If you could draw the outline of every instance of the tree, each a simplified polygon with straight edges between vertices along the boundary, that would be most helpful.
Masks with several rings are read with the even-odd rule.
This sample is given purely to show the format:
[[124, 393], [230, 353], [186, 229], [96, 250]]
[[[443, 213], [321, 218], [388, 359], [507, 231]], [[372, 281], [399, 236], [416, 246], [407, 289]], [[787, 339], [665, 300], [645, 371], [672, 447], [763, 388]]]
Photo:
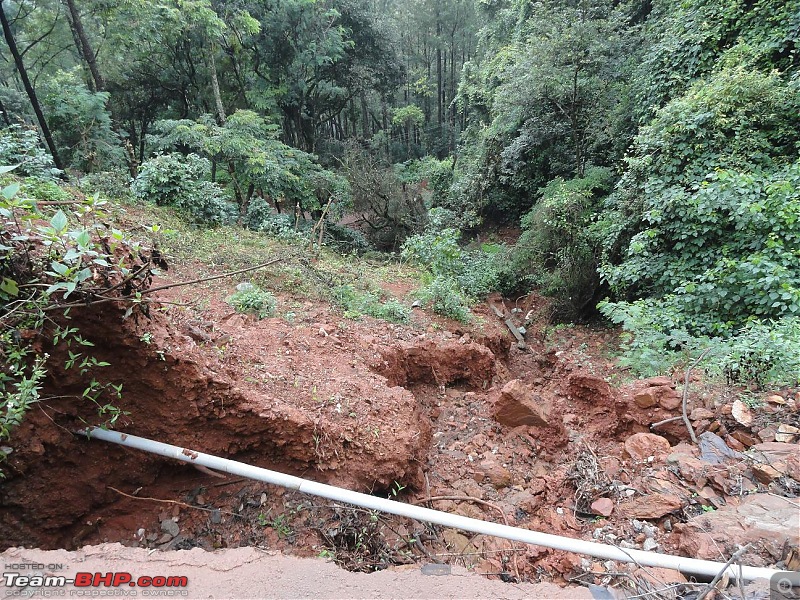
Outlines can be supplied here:
[[64, 167], [56, 147], [46, 120], [44, 116], [35, 91], [30, 81], [23, 61], [19, 51], [5, 11], [5, 4], [4, 0], [0, 0], [0, 21], [6, 42], [11, 53], [18, 73], [22, 81], [43, 136], [57, 168], [63, 171]]

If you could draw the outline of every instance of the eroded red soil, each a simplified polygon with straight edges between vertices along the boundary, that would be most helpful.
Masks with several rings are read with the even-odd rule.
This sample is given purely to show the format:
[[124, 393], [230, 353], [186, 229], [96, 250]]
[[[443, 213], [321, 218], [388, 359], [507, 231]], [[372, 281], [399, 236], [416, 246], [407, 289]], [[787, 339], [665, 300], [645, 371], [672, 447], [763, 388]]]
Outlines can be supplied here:
[[[101, 375], [125, 388], [118, 406], [128, 413], [113, 426], [118, 430], [354, 489], [470, 516], [558, 534], [670, 551], [727, 553], [731, 548], [687, 549], [682, 523], [710, 509], [739, 505], [742, 494], [769, 491], [792, 497], [800, 487], [787, 473], [768, 482], [752, 475], [751, 461], [731, 461], [715, 466], [700, 463], [683, 422], [672, 422], [656, 430], [664, 442], [633, 434], [650, 433], [652, 424], [680, 414], [673, 379], [633, 383], [613, 364], [614, 332], [552, 327], [535, 315], [546, 313], [542, 300], [532, 296], [504, 306], [520, 325], [528, 315], [527, 349], [521, 350], [488, 305], [476, 309], [477, 322], [467, 327], [415, 311], [411, 326], [345, 319], [328, 305], [280, 298], [292, 316], [260, 320], [235, 313], [223, 300], [235, 284], [224, 281], [200, 290], [179, 288], [162, 292], [163, 307], [122, 320], [122, 308], [109, 304], [73, 312], [97, 358], [111, 363]], [[69, 548], [109, 541], [161, 549], [257, 546], [308, 555], [325, 554], [352, 569], [368, 571], [415, 560], [456, 561], [502, 579], [578, 578], [581, 582], [601, 581], [611, 566], [569, 554], [426, 526], [404, 519], [379, 516], [253, 482], [222, 478], [174, 462], [80, 437], [71, 432], [98, 418], [92, 404], [74, 401], [83, 389], [74, 374], [61, 372], [49, 382], [47, 392], [55, 397], [40, 404], [15, 433], [0, 496], [3, 546]], [[689, 401], [698, 432], [713, 431], [737, 451], [764, 442], [753, 426], [744, 427], [731, 416], [729, 397], [696, 379]], [[541, 413], [537, 424], [498, 422], [495, 412], [517, 389], [522, 390]], [[786, 389], [760, 425], [798, 424], [794, 392]], [[752, 563], [773, 564], [787, 558], [764, 542], [750, 553]], [[182, 309], [170, 304], [203, 297], [203, 309]], [[54, 353], [53, 365], [65, 358]]]

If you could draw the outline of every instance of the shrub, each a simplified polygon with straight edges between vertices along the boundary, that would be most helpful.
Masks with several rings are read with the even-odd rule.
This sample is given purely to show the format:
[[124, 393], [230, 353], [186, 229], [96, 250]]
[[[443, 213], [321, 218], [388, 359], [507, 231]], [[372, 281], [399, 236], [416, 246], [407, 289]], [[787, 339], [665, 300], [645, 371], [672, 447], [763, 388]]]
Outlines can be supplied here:
[[273, 294], [250, 283], [242, 283], [237, 286], [237, 291], [227, 298], [226, 302], [234, 308], [236, 312], [256, 315], [260, 320], [274, 315], [277, 304], [277, 301]]
[[0, 165], [19, 165], [15, 173], [45, 179], [53, 179], [59, 175], [60, 171], [56, 169], [51, 156], [41, 144], [37, 130], [33, 128], [28, 128], [16, 125], [0, 130]]
[[552, 181], [542, 190], [542, 198], [521, 220], [523, 231], [511, 254], [511, 271], [525, 278], [545, 295], [553, 297], [557, 316], [567, 319], [574, 319], [580, 316], [595, 294], [600, 282], [597, 271], [602, 228], [595, 219], [601, 199], [610, 189], [613, 177], [608, 169], [590, 168], [584, 177], [567, 181], [559, 178]]
[[762, 388], [768, 386], [796, 386], [800, 380], [800, 318], [792, 316], [770, 321], [751, 321], [733, 332], [727, 337], [692, 334], [686, 326], [680, 303], [671, 296], [660, 300], [650, 299], [627, 303], [602, 302], [599, 306], [602, 313], [613, 322], [621, 324], [625, 332], [621, 365], [631, 368], [638, 376], [650, 376], [665, 373], [684, 366], [704, 351], [708, 353], [702, 365], [711, 375], [719, 379], [725, 378], [729, 383], [752, 384]]
[[130, 176], [126, 171], [118, 170], [110, 170], [87, 174], [81, 178], [79, 184], [80, 188], [84, 193], [91, 194], [98, 194], [109, 199], [126, 200], [131, 197], [131, 180]]
[[184, 155], [176, 153], [155, 156], [142, 164], [139, 174], [130, 187], [134, 197], [140, 200], [155, 202], [159, 206], [172, 205], [182, 210], [193, 220], [199, 223], [214, 226], [228, 223], [234, 220], [237, 214], [236, 206], [229, 201], [223, 189], [218, 184], [205, 180], [210, 170], [210, 161], [194, 154]]
[[365, 314], [380, 319], [400, 323], [408, 323], [410, 316], [410, 309], [395, 299], [390, 299], [383, 302], [378, 294], [369, 291], [359, 292], [350, 284], [335, 287], [331, 293], [333, 301], [344, 309], [346, 317], [356, 319]]
[[463, 292], [456, 281], [450, 278], [438, 276], [428, 285], [418, 291], [417, 295], [423, 302], [431, 304], [432, 310], [436, 313], [467, 324], [471, 319], [471, 314], [469, 310], [470, 299]]

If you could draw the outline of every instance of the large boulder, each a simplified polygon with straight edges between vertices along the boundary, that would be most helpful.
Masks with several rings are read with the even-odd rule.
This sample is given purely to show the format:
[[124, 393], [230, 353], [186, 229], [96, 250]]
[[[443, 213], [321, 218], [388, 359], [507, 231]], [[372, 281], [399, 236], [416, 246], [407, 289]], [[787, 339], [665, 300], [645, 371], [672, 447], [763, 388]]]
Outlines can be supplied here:
[[537, 394], [528, 386], [519, 380], [515, 379], [507, 383], [502, 389], [499, 396], [494, 405], [494, 417], [497, 422], [510, 427], [527, 426], [543, 427], [548, 425], [552, 407], [551, 403]]

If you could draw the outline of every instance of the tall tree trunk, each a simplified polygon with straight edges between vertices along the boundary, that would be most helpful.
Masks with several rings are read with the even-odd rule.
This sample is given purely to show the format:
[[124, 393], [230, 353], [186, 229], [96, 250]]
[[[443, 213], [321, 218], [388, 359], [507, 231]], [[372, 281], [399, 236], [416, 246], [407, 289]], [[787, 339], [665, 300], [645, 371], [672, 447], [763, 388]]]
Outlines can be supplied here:
[[437, 62], [437, 123], [441, 125], [443, 118], [443, 105], [442, 101], [443, 87], [442, 60], [442, 52], [440, 38], [442, 27], [437, 13], [436, 33], [437, 35], [436, 42], [437, 46], [436, 50]]
[[227, 119], [221, 96], [221, 95], [217, 72], [213, 46], [209, 49], [208, 63], [211, 80], [212, 90], [215, 102], [218, 120], [220, 125], [224, 125]]
[[78, 49], [89, 69], [97, 91], [104, 91], [106, 85], [97, 65], [96, 58], [88, 38], [83, 27], [82, 21], [74, 0], [64, 0], [68, 9], [68, 18], [69, 24], [78, 43]]
[[13, 58], [18, 72], [35, 114], [47, 146], [53, 158], [54, 164], [59, 170], [64, 171], [64, 166], [60, 158], [34, 89], [30, 81], [21, 56], [19, 52], [12, 32], [5, 11], [5, 4], [4, 0], [0, 0], [0, 19], [5, 39]]

